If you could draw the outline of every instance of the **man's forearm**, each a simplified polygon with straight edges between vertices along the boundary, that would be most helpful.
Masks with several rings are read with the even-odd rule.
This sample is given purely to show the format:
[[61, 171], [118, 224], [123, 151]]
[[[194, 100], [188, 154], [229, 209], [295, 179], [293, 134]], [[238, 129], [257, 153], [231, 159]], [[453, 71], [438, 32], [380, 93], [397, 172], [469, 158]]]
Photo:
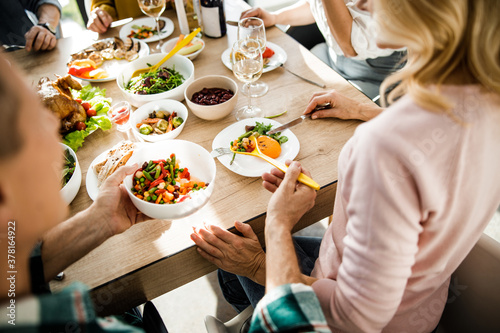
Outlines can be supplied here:
[[42, 5], [38, 8], [37, 14], [36, 12], [39, 22], [40, 23], [49, 23], [52, 27], [56, 27], [59, 25], [60, 17], [60, 13], [59, 9], [55, 6], [47, 3]]
[[352, 16], [350, 13], [343, 0], [323, 0], [323, 4], [328, 24], [331, 32], [346, 57], [355, 57], [357, 54], [352, 45], [351, 40], [351, 36], [353, 20]]
[[271, 224], [266, 221], [266, 226], [265, 236], [266, 242], [266, 289], [270, 290], [278, 286], [291, 283], [299, 283], [312, 284], [315, 279], [303, 275], [300, 270], [292, 238], [291, 232], [279, 227], [272, 227], [268, 228], [267, 225]]
[[285, 25], [298, 26], [311, 24], [316, 22], [310, 9], [310, 6], [308, 2], [303, 0], [295, 4], [274, 12], [276, 15], [276, 24]]
[[43, 236], [42, 254], [45, 276], [47, 282], [54, 278], [57, 274], [101, 244], [109, 237], [109, 230], [106, 230], [103, 223], [94, 223], [90, 208], [77, 214], [73, 217], [51, 229]]

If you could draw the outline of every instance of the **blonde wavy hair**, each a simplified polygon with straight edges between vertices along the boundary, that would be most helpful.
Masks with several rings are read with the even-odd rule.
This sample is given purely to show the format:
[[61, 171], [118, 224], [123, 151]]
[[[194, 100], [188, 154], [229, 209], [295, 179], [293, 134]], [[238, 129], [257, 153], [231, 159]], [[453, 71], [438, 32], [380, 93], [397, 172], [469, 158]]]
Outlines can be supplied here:
[[[391, 103], [400, 96], [408, 94], [422, 107], [431, 111], [451, 113], [452, 104], [439, 93], [439, 87], [449, 79], [451, 74], [460, 73], [473, 82], [479, 83], [500, 95], [500, 21], [497, 16], [500, 11], [500, 0], [374, 0], [375, 17], [379, 30], [379, 39], [390, 44], [407, 46], [408, 57], [406, 66], [386, 79], [381, 86], [381, 92], [385, 102], [384, 92], [390, 87], [399, 83], [387, 96], [387, 101]], [[435, 85], [438, 89], [431, 90], [428, 85]]]

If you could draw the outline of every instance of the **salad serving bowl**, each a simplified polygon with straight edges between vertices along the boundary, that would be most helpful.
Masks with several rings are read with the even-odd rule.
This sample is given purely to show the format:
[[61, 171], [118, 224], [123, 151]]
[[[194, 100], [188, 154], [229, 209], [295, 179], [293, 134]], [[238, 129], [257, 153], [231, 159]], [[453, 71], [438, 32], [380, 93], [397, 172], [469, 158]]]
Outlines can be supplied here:
[[158, 53], [140, 58], [126, 65], [117, 77], [117, 84], [125, 98], [130, 104], [136, 107], [139, 107], [149, 102], [165, 99], [173, 99], [179, 101], [184, 100], [184, 92], [186, 88], [194, 79], [194, 64], [187, 58], [178, 54], [174, 55], [159, 67], [173, 69], [181, 74], [184, 79], [183, 83], [175, 88], [161, 93], [140, 95], [127, 90], [126, 88], [134, 72], [139, 69], [144, 68], [157, 63], [164, 58], [166, 54], [162, 53]]
[[191, 177], [195, 177], [208, 184], [203, 190], [194, 191], [189, 193], [189, 197], [181, 202], [170, 204], [158, 204], [142, 200], [136, 197], [131, 190], [133, 185], [133, 174], [127, 176], [124, 180], [124, 184], [131, 200], [138, 210], [150, 217], [158, 219], [174, 220], [185, 217], [194, 213], [203, 207], [208, 201], [213, 191], [216, 172], [216, 166], [214, 161], [209, 152], [202, 147], [192, 142], [181, 140], [167, 140], [159, 142], [144, 144], [138, 149], [134, 153], [127, 163], [129, 165], [136, 163], [140, 166], [145, 162], [153, 160], [167, 159], [171, 154], [175, 154], [180, 168], [188, 168]]
[[82, 180], [82, 174], [80, 166], [75, 152], [68, 146], [62, 143], [59, 144], [62, 146], [62, 151], [68, 150], [73, 157], [76, 165], [73, 174], [64, 187], [60, 190], [60, 194], [64, 200], [68, 205], [73, 201], [77, 194], [80, 188]]

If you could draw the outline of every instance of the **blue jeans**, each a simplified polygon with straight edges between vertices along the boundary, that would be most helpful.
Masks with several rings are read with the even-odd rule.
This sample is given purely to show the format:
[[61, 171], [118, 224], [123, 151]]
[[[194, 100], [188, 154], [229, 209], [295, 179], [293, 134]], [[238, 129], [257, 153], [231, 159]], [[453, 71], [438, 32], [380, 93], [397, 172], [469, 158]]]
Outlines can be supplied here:
[[395, 71], [400, 69], [405, 65], [406, 51], [394, 51], [390, 56], [361, 60], [356, 60], [339, 55], [335, 61], [330, 57], [329, 48], [326, 43], [321, 43], [312, 48], [311, 52], [332, 68], [344, 78], [353, 82], [360, 88], [362, 92], [372, 99], [378, 95], [381, 83], [384, 79]]
[[[225, 298], [237, 312], [241, 312], [250, 305], [255, 308], [260, 299], [265, 295], [265, 287], [245, 277], [240, 276], [218, 269], [218, 275], [219, 285]], [[321, 242], [321, 237], [305, 237], [297, 236], [293, 238], [297, 257], [299, 265], [303, 274], [310, 275], [314, 267], [315, 262], [319, 255], [319, 250]]]

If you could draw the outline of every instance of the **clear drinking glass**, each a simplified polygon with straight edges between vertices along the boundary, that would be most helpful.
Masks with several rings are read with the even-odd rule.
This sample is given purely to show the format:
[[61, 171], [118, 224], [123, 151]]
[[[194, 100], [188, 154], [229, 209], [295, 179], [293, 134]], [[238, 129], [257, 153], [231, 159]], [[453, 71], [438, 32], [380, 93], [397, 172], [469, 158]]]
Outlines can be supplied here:
[[[250, 18], [245, 18], [239, 21], [238, 26], [238, 39], [253, 39], [257, 41], [260, 45], [261, 53], [263, 54], [266, 48], [266, 36], [264, 22], [260, 18], [252, 17], [248, 17]], [[262, 96], [266, 94], [269, 88], [267, 84], [263, 82], [254, 82], [250, 84], [245, 84], [242, 89], [243, 94], [248, 95], [252, 95], [252, 97], [258, 97]]]
[[[259, 42], [254, 39], [241, 39], [234, 43], [231, 54], [232, 68], [234, 74], [238, 80], [246, 84], [252, 83], [259, 79], [262, 74], [263, 68], [263, 62], [261, 50]], [[235, 116], [237, 120], [258, 117], [262, 116], [262, 110], [256, 106], [252, 106], [251, 102], [252, 94], [248, 94], [248, 105], [241, 108], [236, 112]]]
[[159, 18], [164, 11], [166, 6], [166, 0], [137, 0], [140, 8], [142, 12], [148, 16], [153, 17], [156, 22], [156, 27], [159, 40], [156, 48], [156, 52], [161, 52], [162, 41], [160, 37]]
[[108, 112], [108, 116], [112, 122], [117, 125], [117, 130], [121, 132], [127, 132], [130, 127], [130, 123], [129, 121], [131, 108], [129, 102], [123, 101], [113, 105]]

